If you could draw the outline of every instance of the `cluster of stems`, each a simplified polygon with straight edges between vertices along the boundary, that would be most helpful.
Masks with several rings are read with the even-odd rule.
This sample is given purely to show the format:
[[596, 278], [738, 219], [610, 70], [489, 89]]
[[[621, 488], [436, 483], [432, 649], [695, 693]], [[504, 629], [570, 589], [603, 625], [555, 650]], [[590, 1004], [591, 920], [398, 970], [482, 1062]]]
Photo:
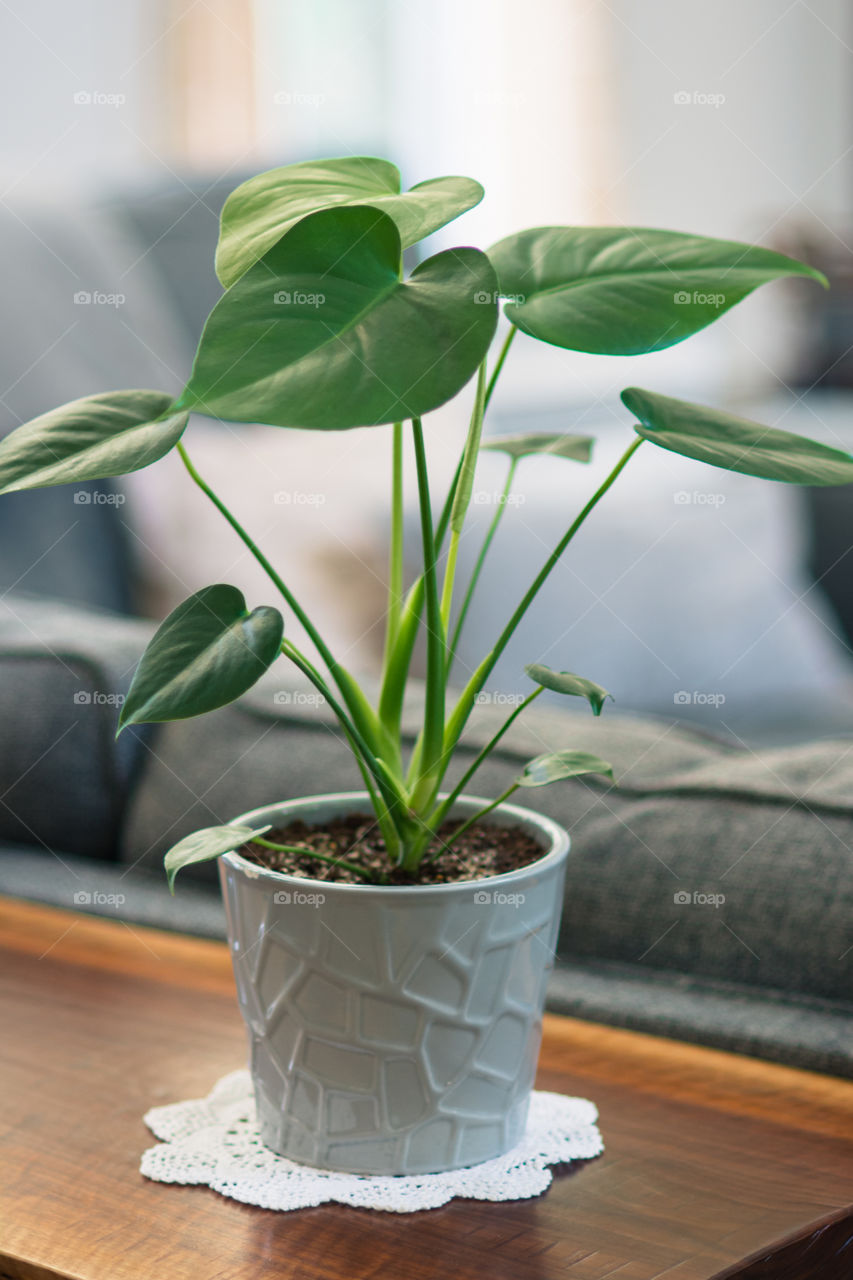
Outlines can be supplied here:
[[[448, 707], [449, 682], [460, 638], [486, 559], [508, 503], [519, 459], [511, 458], [501, 501], [487, 530], [454, 621], [453, 610], [458, 549], [471, 497], [485, 414], [516, 332], [513, 326], [504, 342], [490, 377], [484, 360], [478, 371], [473, 407], [464, 449], [438, 520], [434, 523], [422, 422], [415, 417], [410, 424], [418, 486], [422, 554], [421, 573], [406, 592], [404, 588], [404, 517], [403, 494], [404, 422], [392, 426], [391, 507], [388, 596], [383, 666], [378, 704], [374, 708], [355, 679], [337, 660], [289, 587], [229, 509], [197, 472], [183, 444], [176, 446], [189, 475], [219, 510], [272, 581], [316, 650], [310, 658], [286, 636], [280, 649], [322, 696], [337, 720], [358, 765], [392, 866], [414, 875], [457, 800], [515, 720], [544, 691], [540, 685], [514, 709], [450, 791], [442, 795], [442, 785], [477, 699], [523, 618], [579, 528], [616, 479], [642, 441], [637, 437], [567, 529], [522, 597], [491, 648]], [[403, 711], [416, 638], [423, 626], [426, 639], [424, 716], [420, 732], [407, 753], [402, 730]], [[517, 790], [517, 782], [443, 838], [442, 849]]]

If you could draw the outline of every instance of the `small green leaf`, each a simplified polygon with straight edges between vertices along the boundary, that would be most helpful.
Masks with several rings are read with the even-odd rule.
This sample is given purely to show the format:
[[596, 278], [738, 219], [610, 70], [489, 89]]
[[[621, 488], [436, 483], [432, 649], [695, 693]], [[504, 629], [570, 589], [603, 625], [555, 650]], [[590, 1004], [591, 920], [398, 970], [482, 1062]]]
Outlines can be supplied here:
[[549, 690], [567, 695], [580, 696], [587, 699], [595, 716], [599, 716], [606, 698], [613, 699], [611, 694], [596, 683], [568, 672], [557, 672], [542, 664], [532, 664], [525, 667], [525, 672], [533, 681]]
[[207, 319], [189, 383], [178, 404], [183, 408], [242, 422], [316, 429], [340, 429], [391, 422], [422, 415], [450, 399], [466, 384], [487, 352], [497, 323], [496, 278], [486, 255], [467, 247], [441, 253], [421, 264], [408, 281], [400, 281], [400, 235], [391, 217], [371, 207], [342, 207], [324, 210], [302, 219], [226, 292]]
[[560, 347], [599, 354], [632, 355], [665, 349], [704, 328], [762, 284], [784, 276], [806, 276], [826, 285], [825, 277], [818, 271], [781, 254], [756, 246], [657, 229], [600, 227], [551, 227], [535, 228], [507, 237], [488, 251], [499, 277], [501, 291], [508, 299], [506, 318], [529, 335]]
[[553, 753], [543, 754], [528, 763], [517, 781], [521, 787], [539, 787], [557, 781], [588, 774], [600, 774], [615, 782], [612, 766], [605, 761], [590, 753], [566, 750]]
[[219, 246], [216, 255], [216, 272], [224, 287], [230, 286], [255, 264], [290, 227], [309, 214], [331, 206], [366, 204], [380, 208], [395, 221], [405, 249], [477, 205], [484, 195], [482, 186], [470, 178], [453, 176], [424, 181], [402, 195], [399, 169], [387, 161], [369, 157], [347, 157], [314, 162], [304, 162], [277, 168], [251, 178], [230, 194], [222, 210]]
[[717, 410], [635, 388], [621, 392], [622, 401], [638, 420], [635, 429], [642, 437], [670, 451], [729, 470], [766, 479], [815, 486], [848, 484], [853, 482], [853, 459], [846, 453], [798, 435], [770, 427]]
[[141, 469], [161, 458], [176, 445], [186, 427], [188, 415], [185, 411], [165, 416], [174, 399], [161, 391], [132, 391], [113, 392], [81, 398], [42, 415], [17, 428], [0, 442], [0, 493], [114, 477]]
[[211, 860], [240, 847], [252, 839], [270, 830], [270, 825], [255, 829], [238, 825], [223, 825], [199, 830], [182, 839], [165, 854], [164, 861], [170, 892], [174, 893], [175, 878], [179, 870], [186, 866]]
[[193, 717], [224, 706], [242, 695], [258, 680], [279, 654], [284, 625], [280, 613], [272, 607], [260, 607], [248, 612], [242, 592], [231, 586], [220, 584], [200, 590], [177, 607], [156, 632], [139, 663], [119, 719], [120, 728], [133, 723], [170, 721]]
[[570, 434], [526, 433], [522, 434], [492, 437], [480, 447], [484, 450], [503, 452], [516, 459], [541, 454], [568, 459], [583, 463], [589, 462], [591, 458], [594, 438]]

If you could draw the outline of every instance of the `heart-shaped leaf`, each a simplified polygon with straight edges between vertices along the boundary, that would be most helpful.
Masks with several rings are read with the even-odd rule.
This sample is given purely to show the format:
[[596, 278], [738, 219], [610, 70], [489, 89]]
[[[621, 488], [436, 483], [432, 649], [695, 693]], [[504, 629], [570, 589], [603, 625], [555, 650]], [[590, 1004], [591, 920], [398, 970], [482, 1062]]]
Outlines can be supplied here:
[[133, 723], [179, 720], [203, 714], [232, 702], [252, 687], [279, 654], [284, 625], [280, 613], [272, 607], [261, 607], [249, 612], [241, 591], [220, 583], [197, 592], [175, 609], [158, 629], [140, 660], [119, 719], [120, 728]]
[[547, 785], [553, 782], [587, 774], [600, 774], [615, 782], [612, 767], [607, 762], [590, 753], [566, 750], [544, 754], [527, 763], [522, 774], [517, 780], [518, 785], [525, 787], [537, 787]]
[[343, 207], [320, 211], [301, 220], [228, 290], [207, 319], [189, 384], [178, 403], [181, 407], [224, 418], [289, 427], [339, 429], [390, 422], [421, 415], [450, 399], [468, 381], [487, 352], [496, 326], [496, 278], [487, 257], [475, 249], [455, 249], [428, 259], [404, 282], [399, 279], [400, 237], [394, 222], [385, 214], [368, 207]]
[[488, 251], [499, 277], [501, 292], [510, 299], [505, 311], [508, 319], [529, 335], [560, 347], [599, 354], [632, 355], [665, 349], [701, 330], [762, 284], [784, 276], [807, 276], [827, 285], [821, 273], [786, 256], [756, 246], [657, 229], [597, 227], [541, 227], [507, 237]]
[[167, 873], [169, 888], [173, 894], [177, 872], [188, 865], [209, 861], [242, 846], [250, 840], [270, 830], [269, 825], [256, 829], [239, 825], [223, 825], [199, 830], [184, 838], [169, 850], [164, 857], [164, 866]]
[[0, 493], [115, 477], [146, 467], [168, 453], [179, 440], [186, 426], [188, 413], [180, 412], [163, 417], [174, 401], [170, 395], [155, 391], [133, 390], [113, 392], [81, 398], [42, 415], [17, 428], [0, 442]]
[[515, 459], [541, 454], [568, 459], [584, 463], [590, 462], [594, 438], [568, 434], [528, 433], [523, 434], [492, 437], [480, 447], [484, 450], [503, 452]]
[[482, 186], [470, 178], [453, 176], [424, 181], [402, 195], [399, 169], [387, 161], [369, 157], [349, 157], [313, 162], [304, 162], [277, 168], [251, 178], [230, 194], [222, 210], [220, 236], [216, 257], [216, 272], [225, 288], [241, 277], [288, 229], [306, 215], [334, 205], [370, 204], [381, 209], [395, 221], [405, 249], [477, 205], [484, 195]]
[[801, 436], [737, 417], [724, 412], [635, 388], [621, 392], [622, 401], [638, 420], [634, 428], [642, 437], [670, 451], [729, 470], [766, 479], [817, 486], [853, 483], [853, 459], [848, 454]]
[[611, 694], [596, 683], [568, 672], [557, 672], [542, 664], [532, 664], [525, 667], [526, 674], [536, 683], [552, 691], [566, 695], [586, 697], [595, 716], [600, 716], [606, 698], [613, 699]]

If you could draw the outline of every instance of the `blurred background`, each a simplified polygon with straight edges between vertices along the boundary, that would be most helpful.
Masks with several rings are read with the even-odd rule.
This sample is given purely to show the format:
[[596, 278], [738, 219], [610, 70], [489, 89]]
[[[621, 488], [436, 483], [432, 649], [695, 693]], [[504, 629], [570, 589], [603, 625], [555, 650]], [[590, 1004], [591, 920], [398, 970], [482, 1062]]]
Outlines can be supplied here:
[[[405, 186], [446, 173], [471, 174], [487, 187], [483, 204], [427, 241], [425, 253], [463, 242], [485, 247], [509, 232], [545, 222], [652, 225], [756, 242], [805, 258], [830, 276], [830, 294], [807, 282], [773, 283], [684, 345], [647, 357], [612, 360], [517, 341], [490, 415], [489, 431], [580, 430], [599, 440], [591, 466], [533, 459], [524, 464], [465, 630], [457, 675], [473, 668], [567, 523], [624, 447], [631, 428], [617, 392], [630, 384], [710, 403], [853, 450], [852, 8], [841, 0], [697, 4], [613, 0], [217, 0], [11, 0], [0, 7], [0, 101], [7, 126], [0, 141], [0, 245], [5, 313], [0, 361], [0, 434], [74, 396], [123, 387], [182, 388], [205, 316], [220, 292], [212, 268], [220, 208], [227, 193], [253, 172], [307, 158], [379, 153], [400, 165]], [[619, 708], [695, 720], [739, 740], [780, 741], [852, 731], [853, 497], [847, 490], [801, 491], [734, 476], [649, 448], [642, 451], [574, 545], [494, 675], [496, 698], [525, 690], [524, 662], [541, 661], [594, 678], [613, 692]], [[390, 440], [387, 428], [324, 435], [194, 420], [186, 441], [197, 465], [268, 551], [347, 665], [375, 671], [381, 653]], [[9, 496], [0, 501], [0, 589], [10, 609], [21, 592], [156, 618], [213, 580], [241, 585], [254, 606], [270, 593], [234, 538], [170, 458], [122, 483]], [[470, 392], [429, 419], [430, 461], [439, 491], [462, 443]], [[489, 454], [480, 468], [461, 564], [469, 572], [503, 484], [505, 461]]]

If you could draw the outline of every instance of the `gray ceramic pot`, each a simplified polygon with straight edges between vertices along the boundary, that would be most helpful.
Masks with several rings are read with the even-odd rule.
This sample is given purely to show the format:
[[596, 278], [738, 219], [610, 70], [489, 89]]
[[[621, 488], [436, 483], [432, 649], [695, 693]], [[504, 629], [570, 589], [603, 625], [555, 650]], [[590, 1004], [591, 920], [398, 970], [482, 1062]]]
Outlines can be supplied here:
[[[553, 962], [569, 838], [561, 827], [529, 810], [504, 803], [486, 821], [523, 827], [542, 846], [543, 858], [526, 868], [486, 880], [409, 888], [325, 883], [263, 870], [233, 853], [221, 857], [220, 867], [239, 1002], [247, 1026], [259, 1123], [264, 1144], [292, 1159], [321, 1168], [365, 1173], [408, 1174], [444, 1171], [490, 1159], [513, 1147], [523, 1133], [539, 1048], [546, 979]], [[241, 816], [237, 823], [282, 825], [297, 818], [310, 823], [370, 808], [363, 793], [338, 793], [272, 805]], [[452, 815], [466, 816], [488, 802], [463, 797]]]

